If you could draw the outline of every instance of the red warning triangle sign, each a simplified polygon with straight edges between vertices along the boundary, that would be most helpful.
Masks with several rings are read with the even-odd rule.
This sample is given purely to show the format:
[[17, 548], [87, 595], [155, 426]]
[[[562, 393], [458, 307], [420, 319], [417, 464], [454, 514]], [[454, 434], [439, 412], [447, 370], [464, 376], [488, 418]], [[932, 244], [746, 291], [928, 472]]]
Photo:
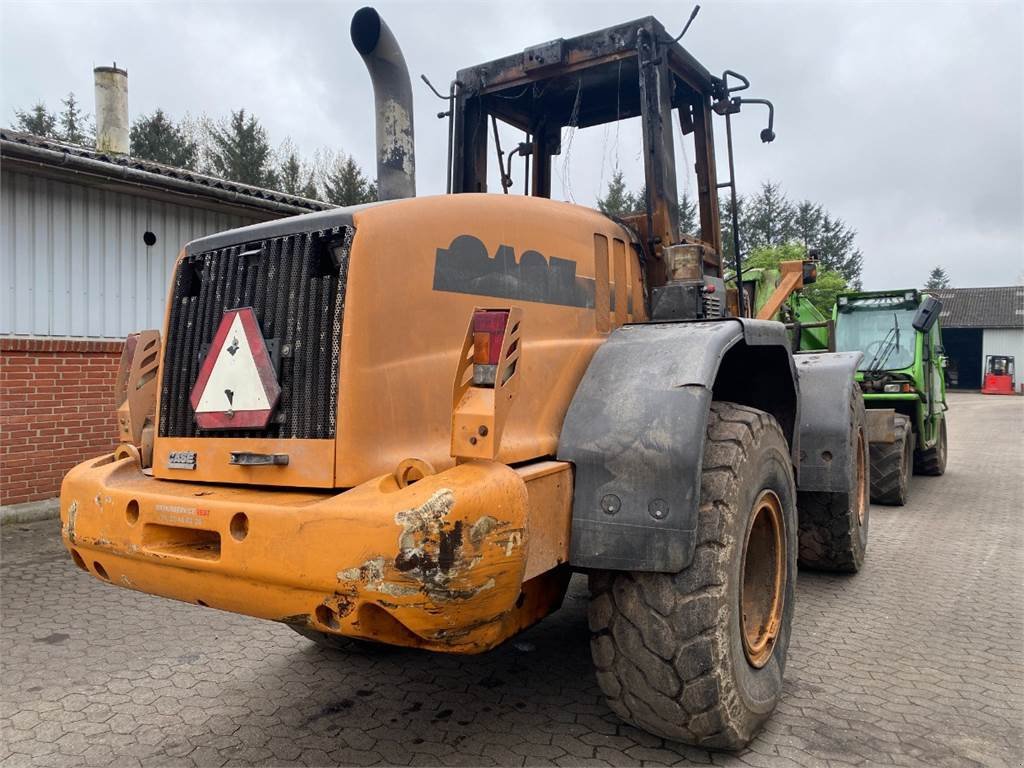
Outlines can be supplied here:
[[201, 367], [190, 397], [197, 424], [203, 429], [258, 429], [265, 428], [278, 401], [281, 392], [270, 356], [253, 310], [247, 307], [225, 311], [208, 353]]

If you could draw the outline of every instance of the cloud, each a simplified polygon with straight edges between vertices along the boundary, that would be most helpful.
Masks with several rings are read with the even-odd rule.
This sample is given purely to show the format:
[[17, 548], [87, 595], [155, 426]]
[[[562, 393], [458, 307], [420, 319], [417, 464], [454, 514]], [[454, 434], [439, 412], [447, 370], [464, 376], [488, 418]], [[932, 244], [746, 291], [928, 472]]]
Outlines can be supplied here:
[[[1010, 284], [1024, 268], [1024, 129], [1022, 125], [1024, 4], [992, 2], [961, 4], [718, 3], [705, 5], [683, 42], [714, 73], [730, 67], [751, 77], [753, 94], [774, 100], [778, 141], [765, 147], [757, 139], [765, 114], [750, 107], [736, 119], [736, 164], [740, 190], [754, 190], [762, 180], [777, 180], [792, 198], [819, 201], [858, 231], [868, 288], [922, 284], [932, 266], [943, 264], [957, 285]], [[328, 2], [86, 3], [5, 2], [0, 30], [3, 121], [42, 97], [54, 109], [69, 90], [91, 104], [93, 66], [117, 61], [128, 68], [132, 116], [161, 107], [176, 117], [206, 113], [216, 118], [242, 106], [260, 117], [275, 143], [289, 135], [306, 156], [323, 145], [352, 153], [366, 169], [374, 167], [372, 99], [368, 77], [348, 38], [348, 24], [357, 4]], [[401, 43], [414, 78], [419, 193], [443, 192], [446, 130], [435, 114], [445, 107], [417, 79], [424, 72], [442, 91], [458, 69], [558, 37], [568, 37], [646, 13], [657, 15], [669, 29], [681, 29], [690, 7], [677, 4], [570, 3], [388, 2], [376, 4]], [[556, 162], [556, 193], [591, 205], [618, 161], [632, 186], [642, 183], [638, 129], [626, 125], [578, 132], [569, 154]], [[724, 168], [724, 131], [719, 129], [719, 168]], [[515, 139], [510, 133], [502, 139], [508, 149]]]

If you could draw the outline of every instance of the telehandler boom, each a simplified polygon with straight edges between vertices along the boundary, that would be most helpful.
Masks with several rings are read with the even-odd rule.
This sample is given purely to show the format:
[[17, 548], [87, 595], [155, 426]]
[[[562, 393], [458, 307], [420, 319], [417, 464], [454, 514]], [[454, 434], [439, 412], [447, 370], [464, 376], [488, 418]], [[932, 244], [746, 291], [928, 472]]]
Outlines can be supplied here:
[[[772, 105], [736, 95], [750, 84], [732, 71], [714, 77], [651, 17], [543, 45], [459, 71], [448, 93], [450, 194], [415, 198], [411, 86], [400, 48], [377, 12], [365, 7], [354, 16], [351, 36], [374, 81], [380, 203], [321, 212], [225, 232], [185, 244], [172, 279], [157, 367], [151, 333], [126, 347], [120, 449], [72, 469], [61, 488], [62, 537], [77, 566], [114, 585], [285, 623], [316, 642], [372, 641], [454, 653], [486, 652], [559, 607], [573, 571], [590, 576], [593, 663], [610, 707], [625, 720], [660, 736], [712, 748], [737, 749], [751, 740], [779, 700], [792, 623], [797, 564], [850, 572], [860, 568], [866, 546], [868, 469], [862, 395], [854, 380], [859, 353], [793, 356], [784, 324], [751, 318], [753, 310], [723, 282], [719, 215], [717, 171], [712, 116], [730, 120], [746, 104]], [[585, 207], [551, 200], [553, 159], [562, 149], [563, 132], [639, 117], [646, 184], [645, 212], [622, 222]], [[679, 234], [674, 143], [692, 144], [700, 215], [700, 237]], [[490, 147], [506, 194], [518, 157], [528, 195], [487, 194]], [[497, 124], [524, 134], [506, 161]]]

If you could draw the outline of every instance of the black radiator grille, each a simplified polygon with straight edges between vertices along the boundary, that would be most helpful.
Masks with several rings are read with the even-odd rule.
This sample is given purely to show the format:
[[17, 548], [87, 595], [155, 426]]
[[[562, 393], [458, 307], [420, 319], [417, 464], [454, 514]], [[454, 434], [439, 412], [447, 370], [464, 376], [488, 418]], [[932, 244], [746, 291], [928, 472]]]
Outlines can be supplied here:
[[[296, 234], [222, 248], [188, 256], [176, 272], [169, 318], [161, 396], [159, 434], [165, 437], [333, 438], [335, 434], [338, 366], [349, 250], [354, 231], [347, 226], [329, 230]], [[197, 427], [189, 398], [202, 361], [226, 310], [251, 306], [278, 365], [281, 398], [268, 426], [261, 430], [202, 430]]]

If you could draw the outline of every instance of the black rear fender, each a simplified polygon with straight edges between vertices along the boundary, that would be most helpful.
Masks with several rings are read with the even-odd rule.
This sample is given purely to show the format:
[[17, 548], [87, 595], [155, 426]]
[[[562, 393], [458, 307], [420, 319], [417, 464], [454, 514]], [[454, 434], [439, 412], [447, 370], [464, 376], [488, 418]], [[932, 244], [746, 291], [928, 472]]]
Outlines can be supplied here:
[[784, 326], [776, 322], [730, 318], [718, 321], [637, 324], [619, 327], [597, 351], [568, 409], [560, 438], [558, 458], [575, 464], [575, 476], [570, 564], [578, 567], [634, 571], [677, 572], [689, 566], [695, 550], [705, 434], [711, 400], [726, 400], [762, 409], [777, 417], [796, 461], [799, 436], [799, 412], [796, 376]]
[[860, 352], [802, 354], [795, 356], [800, 389], [800, 457], [798, 490], [837, 493], [853, 493], [856, 475], [849, 470], [855, 459], [851, 454], [851, 445], [857, 444], [851, 438], [850, 403], [854, 387], [857, 368], [863, 356]]

